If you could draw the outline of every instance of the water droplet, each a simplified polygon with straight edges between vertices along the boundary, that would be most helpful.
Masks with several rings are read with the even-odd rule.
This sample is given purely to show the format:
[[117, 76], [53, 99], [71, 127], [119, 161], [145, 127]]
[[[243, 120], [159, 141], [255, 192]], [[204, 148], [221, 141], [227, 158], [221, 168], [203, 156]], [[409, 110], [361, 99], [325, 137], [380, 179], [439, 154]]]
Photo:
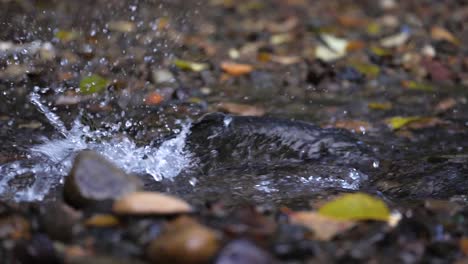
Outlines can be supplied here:
[[374, 169], [375, 168], [379, 168], [380, 164], [381, 163], [377, 160], [375, 161], [374, 161], [372, 165]]

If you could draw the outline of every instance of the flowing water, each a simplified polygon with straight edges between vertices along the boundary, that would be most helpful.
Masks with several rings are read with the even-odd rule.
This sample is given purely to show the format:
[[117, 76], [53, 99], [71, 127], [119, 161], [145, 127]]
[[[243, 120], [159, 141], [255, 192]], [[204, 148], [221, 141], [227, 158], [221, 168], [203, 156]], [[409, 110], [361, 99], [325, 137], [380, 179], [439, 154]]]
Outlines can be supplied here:
[[[265, 142], [248, 142], [255, 136], [251, 135], [244, 136], [234, 135], [241, 144], [237, 146], [230, 146], [233, 139], [225, 138], [216, 145], [205, 145], [191, 148], [187, 147], [187, 138], [193, 132], [197, 134], [190, 139], [198, 144], [204, 144], [216, 138], [219, 134], [206, 135], [206, 131], [198, 129], [203, 120], [194, 126], [188, 121], [179, 121], [180, 128], [173, 129], [174, 136], [160, 142], [142, 146], [138, 145], [130, 136], [122, 136], [119, 132], [121, 124], [106, 124], [107, 129], [95, 129], [83, 124], [78, 116], [68, 129], [58, 116], [43, 103], [38, 93], [34, 92], [29, 95], [30, 101], [47, 119], [57, 132], [53, 138], [42, 138], [40, 144], [31, 146], [27, 152], [26, 159], [13, 162], [0, 166], [0, 195], [13, 197], [17, 200], [24, 201], [42, 200], [55, 187], [60, 185], [71, 168], [75, 154], [81, 150], [90, 149], [96, 151], [129, 173], [151, 176], [152, 181], [160, 182], [164, 179], [174, 181], [176, 176], [181, 175], [172, 191], [184, 193], [189, 196], [211, 197], [229, 192], [245, 197], [254, 197], [264, 200], [272, 196], [285, 196], [280, 193], [295, 193], [333, 187], [352, 190], [358, 189], [362, 181], [368, 179], [367, 175], [352, 167], [326, 165], [287, 159], [286, 152], [282, 153], [280, 146], [272, 147], [272, 142], [268, 143], [269, 149], [263, 149]], [[226, 129], [234, 125], [232, 116], [224, 116], [221, 122]], [[11, 184], [18, 178], [23, 177], [28, 174], [30, 179], [28, 184]], [[283, 145], [294, 145], [290, 138], [284, 138], [288, 141]], [[260, 159], [260, 154], [269, 156], [265, 162]], [[221, 155], [228, 156], [228, 160], [218, 159]], [[191, 153], [191, 149], [197, 152], [203, 151], [195, 156]], [[256, 156], [249, 157], [245, 155], [245, 151]], [[227, 145], [227, 153], [220, 153]], [[276, 153], [279, 157], [273, 160]], [[206, 153], [215, 154], [207, 156]]]

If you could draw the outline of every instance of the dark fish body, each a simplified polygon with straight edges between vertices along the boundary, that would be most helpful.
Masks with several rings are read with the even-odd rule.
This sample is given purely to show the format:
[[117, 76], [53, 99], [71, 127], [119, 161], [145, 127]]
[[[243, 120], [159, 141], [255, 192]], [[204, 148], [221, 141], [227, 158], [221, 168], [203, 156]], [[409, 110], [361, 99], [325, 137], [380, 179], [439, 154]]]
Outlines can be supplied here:
[[275, 164], [287, 162], [309, 162], [357, 165], [364, 163], [368, 164], [370, 159], [370, 151], [349, 132], [341, 129], [324, 129], [310, 123], [277, 118], [233, 116], [220, 113], [212, 113], [204, 116], [192, 125], [190, 134], [187, 140], [187, 148], [202, 165], [215, 166], [237, 166], [243, 164]]

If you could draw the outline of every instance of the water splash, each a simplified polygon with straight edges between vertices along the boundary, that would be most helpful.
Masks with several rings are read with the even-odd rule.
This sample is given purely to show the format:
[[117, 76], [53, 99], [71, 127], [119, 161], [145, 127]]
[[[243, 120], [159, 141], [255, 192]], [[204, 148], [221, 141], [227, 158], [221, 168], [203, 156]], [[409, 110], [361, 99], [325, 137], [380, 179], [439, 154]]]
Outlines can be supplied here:
[[[190, 122], [181, 123], [181, 129], [177, 136], [163, 142], [159, 147], [147, 146], [139, 146], [131, 139], [116, 133], [120, 128], [120, 124], [111, 125], [108, 130], [93, 130], [76, 119], [69, 130], [56, 114], [41, 102], [38, 94], [32, 93], [30, 97], [32, 103], [46, 116], [49, 121], [63, 137], [59, 139], [42, 138], [42, 144], [31, 147], [26, 160], [18, 161], [0, 166], [0, 196], [12, 194], [16, 200], [42, 200], [53, 187], [62, 182], [71, 168], [74, 156], [79, 150], [90, 149], [96, 151], [129, 173], [142, 174], [149, 174], [157, 181], [167, 178], [171, 179], [176, 176], [191, 163], [190, 154], [184, 150], [186, 138], [190, 131]], [[10, 181], [24, 174], [34, 174], [34, 182], [28, 186], [24, 186], [20, 189], [9, 186]]]

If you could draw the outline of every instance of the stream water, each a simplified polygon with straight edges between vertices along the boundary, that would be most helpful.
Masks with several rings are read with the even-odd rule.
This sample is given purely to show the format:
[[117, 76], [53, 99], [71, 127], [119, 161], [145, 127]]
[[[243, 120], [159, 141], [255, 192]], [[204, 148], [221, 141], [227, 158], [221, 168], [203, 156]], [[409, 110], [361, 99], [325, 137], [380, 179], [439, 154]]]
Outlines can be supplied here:
[[[143, 146], [138, 146], [131, 138], [118, 136], [117, 132], [120, 128], [120, 124], [114, 124], [108, 125], [109, 129], [93, 130], [88, 126], [81, 123], [79, 117], [75, 119], [69, 130], [57, 115], [41, 102], [40, 96], [36, 93], [31, 93], [29, 97], [32, 104], [43, 114], [58, 133], [56, 139], [42, 138], [42, 143], [29, 148], [26, 160], [17, 161], [0, 166], [0, 195], [14, 194], [15, 200], [42, 200], [48, 193], [50, 189], [63, 181], [63, 177], [70, 171], [74, 155], [81, 150], [90, 149], [98, 152], [129, 173], [151, 175], [157, 182], [164, 178], [172, 178], [178, 175], [190, 162], [190, 155], [184, 151], [186, 137], [189, 132], [190, 122], [181, 123], [181, 129], [174, 129], [175, 137], [165, 141], [159, 147]], [[30, 173], [34, 179], [30, 186], [10, 185], [9, 182], [15, 178]]]

